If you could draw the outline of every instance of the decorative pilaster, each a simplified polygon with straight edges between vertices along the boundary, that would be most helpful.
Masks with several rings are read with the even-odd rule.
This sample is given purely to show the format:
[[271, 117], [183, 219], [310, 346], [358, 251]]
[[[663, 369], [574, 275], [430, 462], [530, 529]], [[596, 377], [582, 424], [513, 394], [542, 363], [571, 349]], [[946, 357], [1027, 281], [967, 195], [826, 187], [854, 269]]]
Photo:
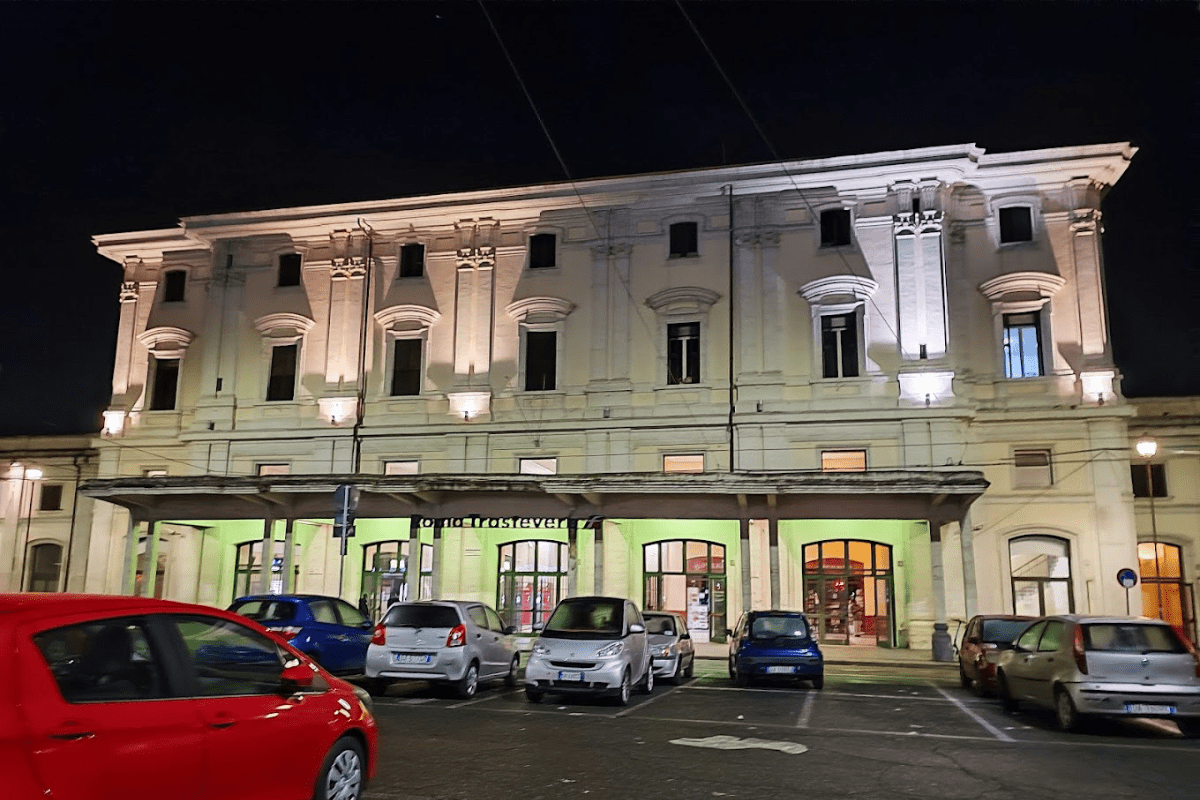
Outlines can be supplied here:
[[369, 233], [362, 228], [351, 230], [337, 230], [330, 234], [331, 261], [330, 266], [330, 315], [325, 374], [327, 387], [335, 392], [357, 389], [360, 357], [361, 326], [365, 324], [363, 319], [364, 289], [368, 265], [367, 260]]
[[469, 222], [455, 225], [458, 238], [456, 288], [455, 338], [454, 349], [455, 383], [461, 387], [488, 383], [490, 370], [494, 296], [494, 270], [496, 255], [495, 242], [499, 234], [499, 224], [488, 220], [477, 223]]
[[[899, 212], [894, 216], [895, 257], [899, 312], [901, 356], [903, 360], [943, 359], [947, 351], [947, 320], [945, 290], [944, 257], [942, 242], [943, 214], [937, 207], [937, 183], [919, 185], [901, 184], [895, 187]], [[914, 211], [912, 200], [919, 193], [920, 204]]]

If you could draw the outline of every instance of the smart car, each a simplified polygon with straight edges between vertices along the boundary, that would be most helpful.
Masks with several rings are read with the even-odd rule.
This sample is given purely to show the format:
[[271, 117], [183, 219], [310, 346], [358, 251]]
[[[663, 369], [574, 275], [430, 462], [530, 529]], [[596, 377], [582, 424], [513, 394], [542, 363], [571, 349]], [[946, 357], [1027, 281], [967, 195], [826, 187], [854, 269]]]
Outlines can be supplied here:
[[795, 611], [768, 610], [744, 612], [735, 629], [726, 632], [729, 637], [729, 674], [735, 685], [746, 686], [757, 679], [805, 679], [817, 690], [822, 689], [824, 680], [823, 655], [811, 634], [811, 628], [805, 615]]

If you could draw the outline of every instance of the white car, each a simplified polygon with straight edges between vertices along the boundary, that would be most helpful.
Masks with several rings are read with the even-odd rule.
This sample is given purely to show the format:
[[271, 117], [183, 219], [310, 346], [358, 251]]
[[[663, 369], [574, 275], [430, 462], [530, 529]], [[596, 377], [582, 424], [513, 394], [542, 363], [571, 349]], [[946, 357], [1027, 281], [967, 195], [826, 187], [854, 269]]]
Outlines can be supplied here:
[[636, 684], [647, 693], [653, 691], [654, 673], [644, 621], [636, 606], [628, 600], [609, 597], [574, 597], [560, 602], [535, 641], [525, 672], [525, 692], [529, 702], [538, 703], [546, 693], [573, 694], [603, 694], [612, 696], [619, 705], [629, 702], [632, 687]]
[[373, 694], [384, 694], [391, 683], [398, 680], [419, 680], [452, 685], [461, 698], [473, 697], [481, 681], [503, 678], [508, 686], [516, 686], [518, 681], [519, 655], [513, 634], [514, 628], [505, 624], [494, 609], [481, 603], [462, 601], [431, 601], [393, 604], [376, 627], [367, 652], [365, 666], [369, 689]]

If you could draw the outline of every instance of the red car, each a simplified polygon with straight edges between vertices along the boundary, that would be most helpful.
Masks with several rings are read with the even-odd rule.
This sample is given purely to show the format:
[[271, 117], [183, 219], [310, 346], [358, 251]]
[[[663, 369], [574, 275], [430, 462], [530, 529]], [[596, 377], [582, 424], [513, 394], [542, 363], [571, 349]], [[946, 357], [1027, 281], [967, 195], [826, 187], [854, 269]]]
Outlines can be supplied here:
[[968, 622], [958, 652], [960, 682], [963, 688], [976, 688], [980, 693], [987, 694], [995, 691], [996, 662], [1001, 651], [1012, 648], [1014, 640], [1034, 621], [1035, 617], [1012, 615], [977, 615]]
[[136, 797], [277, 800], [357, 800], [376, 770], [377, 728], [364, 691], [333, 677], [249, 619], [203, 606], [132, 597], [47, 594], [0, 595], [0, 781], [5, 799], [101, 800]]

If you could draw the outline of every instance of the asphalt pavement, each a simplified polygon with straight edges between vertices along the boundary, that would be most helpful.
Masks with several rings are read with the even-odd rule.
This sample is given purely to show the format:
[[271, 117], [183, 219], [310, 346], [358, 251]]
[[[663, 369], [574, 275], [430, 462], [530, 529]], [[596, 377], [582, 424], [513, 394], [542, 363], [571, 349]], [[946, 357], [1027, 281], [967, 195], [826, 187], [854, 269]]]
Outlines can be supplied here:
[[651, 695], [637, 693], [628, 707], [617, 707], [602, 699], [550, 698], [537, 705], [526, 702], [522, 691], [491, 685], [466, 702], [418, 683], [397, 686], [374, 706], [381, 733], [379, 771], [363, 800], [448, 800], [452, 798], [577, 798], [621, 800], [628, 798], [1076, 798], [1200, 798], [1200, 740], [1184, 739], [1172, 723], [1156, 720], [1091, 721], [1080, 734], [1057, 731], [1051, 713], [1030, 710], [1006, 715], [996, 702], [961, 689], [952, 670], [886, 665], [828, 665], [824, 690], [789, 684], [736, 688], [729, 682], [723, 662], [697, 661], [697, 677], [679, 687], [659, 684]]

